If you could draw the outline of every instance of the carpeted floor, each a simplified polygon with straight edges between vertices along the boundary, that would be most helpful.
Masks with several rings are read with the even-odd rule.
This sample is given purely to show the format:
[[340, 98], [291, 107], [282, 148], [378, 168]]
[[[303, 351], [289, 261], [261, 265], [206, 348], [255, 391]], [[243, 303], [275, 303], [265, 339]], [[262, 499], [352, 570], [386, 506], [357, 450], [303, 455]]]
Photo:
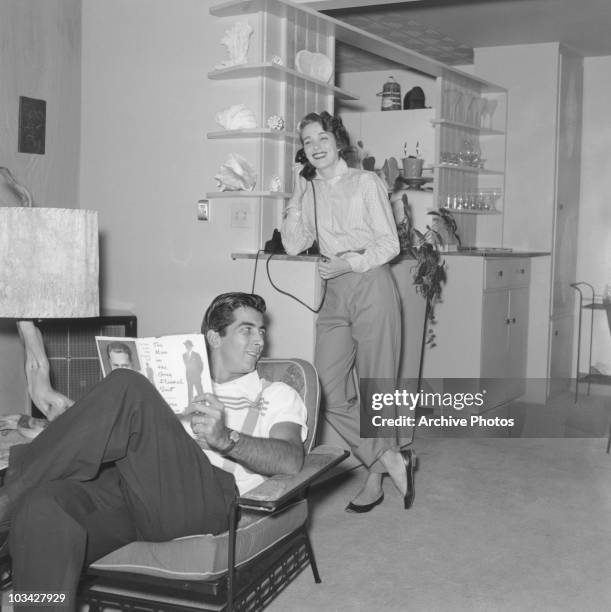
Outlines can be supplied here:
[[441, 438], [417, 439], [415, 444], [420, 460], [414, 506], [408, 511], [403, 510], [401, 497], [387, 479], [384, 503], [366, 515], [345, 514], [343, 507], [356, 491], [363, 476], [358, 470], [317, 490], [312, 501], [311, 535], [323, 583], [316, 585], [308, 568], [268, 607], [269, 612], [427, 611], [553, 610], [611, 611], [611, 455], [605, 454], [606, 440], [601, 438], [579, 439], [518, 439], [496, 438], [457, 439]]
[[[414, 445], [420, 460], [414, 505], [408, 512], [402, 509], [402, 498], [388, 479], [384, 482], [385, 502], [366, 515], [345, 514], [344, 507], [359, 488], [364, 473], [358, 469], [316, 487], [311, 498], [311, 537], [323, 583], [316, 585], [308, 567], [266, 608], [270, 612], [475, 612], [556, 611], [605, 612], [611, 609], [611, 454], [606, 454], [606, 437], [581, 438], [561, 436], [602, 436], [609, 428], [609, 401], [581, 396], [577, 405], [570, 394], [545, 406], [514, 405], [512, 413], [523, 417], [522, 435], [556, 435], [560, 437], [448, 437], [442, 433], [428, 438], [418, 431]], [[504, 432], [488, 431], [486, 435], [502, 436]]]

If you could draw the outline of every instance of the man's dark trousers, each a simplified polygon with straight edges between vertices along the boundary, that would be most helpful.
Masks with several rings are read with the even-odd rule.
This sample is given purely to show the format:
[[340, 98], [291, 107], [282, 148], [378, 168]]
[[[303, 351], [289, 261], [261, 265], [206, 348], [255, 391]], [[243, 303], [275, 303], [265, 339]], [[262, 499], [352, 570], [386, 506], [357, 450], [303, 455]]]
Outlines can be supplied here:
[[[218, 533], [227, 529], [228, 508], [236, 492], [233, 476], [212, 466], [199, 446], [186, 432], [177, 418], [145, 376], [124, 369], [114, 371], [55, 421], [29, 445], [17, 447], [12, 453], [3, 491], [16, 501], [9, 538], [13, 569], [14, 591], [67, 592], [73, 609], [80, 574], [84, 565], [129, 542], [136, 540], [163, 541], [182, 536], [200, 533]], [[48, 612], [54, 608], [40, 608]]]

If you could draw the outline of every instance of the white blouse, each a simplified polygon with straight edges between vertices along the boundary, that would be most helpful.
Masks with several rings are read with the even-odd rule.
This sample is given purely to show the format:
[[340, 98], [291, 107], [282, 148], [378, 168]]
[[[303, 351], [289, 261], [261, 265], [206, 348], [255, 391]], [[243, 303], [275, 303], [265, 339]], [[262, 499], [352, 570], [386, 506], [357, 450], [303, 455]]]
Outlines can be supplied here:
[[382, 181], [375, 173], [348, 167], [344, 160], [340, 160], [337, 166], [337, 175], [326, 180], [317, 175], [308, 185], [301, 202], [291, 199], [281, 230], [283, 245], [288, 254], [295, 255], [310, 247], [316, 238], [316, 231], [313, 186], [316, 192], [316, 211], [320, 252], [324, 255], [343, 257], [355, 272], [363, 272], [382, 265], [393, 259], [400, 251], [396, 226], [386, 189]]

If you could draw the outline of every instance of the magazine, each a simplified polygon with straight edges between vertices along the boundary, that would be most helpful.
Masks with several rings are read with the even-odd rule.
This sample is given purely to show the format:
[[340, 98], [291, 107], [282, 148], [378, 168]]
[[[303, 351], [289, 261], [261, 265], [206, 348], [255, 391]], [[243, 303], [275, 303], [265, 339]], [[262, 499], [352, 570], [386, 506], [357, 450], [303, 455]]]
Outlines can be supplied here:
[[213, 392], [204, 335], [196, 333], [143, 338], [96, 336], [95, 339], [103, 376], [108, 375], [113, 369], [128, 368], [139, 372], [151, 381], [174, 412], [178, 415], [185, 415], [191, 412], [190, 405], [194, 397], [206, 393]]

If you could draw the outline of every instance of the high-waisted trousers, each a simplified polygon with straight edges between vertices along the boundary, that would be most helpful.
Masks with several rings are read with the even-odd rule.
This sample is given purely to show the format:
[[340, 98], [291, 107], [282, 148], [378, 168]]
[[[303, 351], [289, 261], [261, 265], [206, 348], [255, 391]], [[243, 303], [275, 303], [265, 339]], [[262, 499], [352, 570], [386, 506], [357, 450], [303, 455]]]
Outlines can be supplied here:
[[401, 301], [388, 264], [363, 273], [348, 273], [328, 281], [324, 304], [317, 319], [316, 332], [315, 364], [321, 381], [325, 418], [347, 443], [356, 457], [372, 472], [383, 473], [385, 469], [379, 460], [386, 450], [399, 447], [396, 438], [360, 438], [361, 409], [366, 417], [368, 406], [360, 406], [355, 371], [359, 378], [397, 380], [401, 345]]

